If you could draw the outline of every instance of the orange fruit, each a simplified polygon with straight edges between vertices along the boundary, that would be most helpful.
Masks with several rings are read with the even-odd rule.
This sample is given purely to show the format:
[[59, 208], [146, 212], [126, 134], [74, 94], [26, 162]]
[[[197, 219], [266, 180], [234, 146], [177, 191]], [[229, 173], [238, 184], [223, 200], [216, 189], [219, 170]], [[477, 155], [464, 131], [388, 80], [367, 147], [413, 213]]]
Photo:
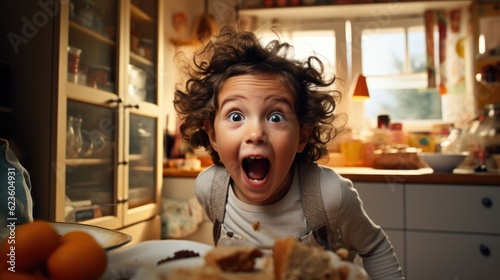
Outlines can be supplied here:
[[107, 256], [105, 251], [92, 236], [84, 232], [75, 231], [67, 233], [61, 237], [61, 244], [49, 257], [46, 264], [49, 275], [52, 280], [65, 280], [69, 279], [76, 280], [83, 280], [98, 279], [104, 273], [107, 263]]
[[10, 233], [8, 237], [3, 240], [0, 249], [0, 271], [9, 270], [32, 272], [43, 266], [44, 262], [49, 256], [58, 246], [60, 241], [60, 237], [54, 228], [46, 221], [37, 220], [33, 222], [17, 226]]

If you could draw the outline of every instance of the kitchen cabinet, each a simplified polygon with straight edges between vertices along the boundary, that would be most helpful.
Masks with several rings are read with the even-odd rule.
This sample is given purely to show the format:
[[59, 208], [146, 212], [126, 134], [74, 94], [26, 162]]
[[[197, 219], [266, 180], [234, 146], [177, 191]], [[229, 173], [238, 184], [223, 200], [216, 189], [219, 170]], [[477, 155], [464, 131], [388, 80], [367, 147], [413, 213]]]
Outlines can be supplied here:
[[495, 29], [500, 23], [500, 1], [495, 1], [475, 0], [472, 6], [473, 34], [473, 53], [475, 57], [474, 63], [475, 79], [474, 91], [476, 111], [477, 114], [483, 114], [485, 105], [493, 103], [500, 103], [500, 40]]
[[500, 260], [497, 253], [500, 248], [500, 226], [497, 221], [500, 216], [500, 209], [497, 204], [500, 199], [500, 186], [457, 185], [445, 184], [393, 183], [389, 180], [385, 183], [355, 182], [354, 186], [358, 190], [365, 209], [372, 220], [383, 228], [390, 239], [403, 269], [408, 279], [475, 279], [480, 275], [482, 279], [497, 279], [500, 272], [498, 264]]
[[[71, 1], [35, 1], [28, 3], [8, 3], [14, 15], [6, 15], [7, 30], [27, 36], [30, 40], [26, 44], [12, 45], [12, 53], [4, 55], [11, 63], [16, 86], [16, 103], [17, 137], [25, 149], [24, 165], [30, 173], [33, 186], [34, 216], [52, 221], [85, 223], [135, 234], [134, 228], [148, 232], [147, 239], [160, 237], [159, 215], [161, 195], [163, 151], [163, 122], [160, 108], [163, 84], [160, 76], [163, 72], [163, 18], [158, 11], [163, 11], [163, 0], [105, 0], [101, 1], [75, 0]], [[139, 223], [147, 224], [154, 222], [159, 226], [141, 227]], [[26, 35], [32, 26], [36, 31], [33, 36]], [[140, 239], [145, 235], [139, 232], [136, 237]]]
[[465, 232], [473, 233], [494, 234], [500, 235], [500, 223], [496, 222], [500, 216], [500, 209], [496, 203], [500, 203], [500, 188], [492, 186], [482, 186], [466, 185], [462, 186], [448, 185], [437, 185], [407, 184], [406, 188], [407, 206], [407, 229], [438, 231]]
[[500, 272], [498, 251], [500, 247], [500, 227], [498, 223], [500, 212], [498, 205], [500, 198], [500, 186], [452, 185], [439, 185], [407, 184], [405, 194], [406, 204], [406, 251], [406, 263], [408, 279], [476, 279], [479, 274], [481, 279], [497, 279]]
[[387, 234], [397, 256], [403, 271], [406, 271], [405, 266], [405, 244], [404, 221], [404, 184], [400, 183], [389, 184], [383, 183], [371, 183], [357, 182], [353, 185], [358, 191], [360, 197], [363, 202], [363, 206], [365, 210], [374, 223], [382, 227], [385, 233]]
[[407, 233], [407, 269], [406, 274], [408, 280], [417, 279], [475, 279], [490, 280], [497, 279], [500, 272], [500, 258], [497, 253], [500, 249], [500, 237], [496, 236], [488, 236], [469, 234], [457, 234], [438, 232], [433, 233], [427, 232], [411, 231]]

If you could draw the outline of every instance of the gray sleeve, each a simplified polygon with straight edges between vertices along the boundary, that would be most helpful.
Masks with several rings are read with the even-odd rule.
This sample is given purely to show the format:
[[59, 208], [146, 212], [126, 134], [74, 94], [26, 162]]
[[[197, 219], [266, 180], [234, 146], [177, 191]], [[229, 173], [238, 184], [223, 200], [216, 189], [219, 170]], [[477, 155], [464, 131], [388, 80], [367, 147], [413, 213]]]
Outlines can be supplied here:
[[382, 229], [371, 220], [363, 208], [363, 204], [356, 189], [352, 185], [352, 181], [341, 178], [342, 194], [342, 198], [337, 221], [337, 227], [346, 245], [354, 249], [362, 257], [364, 268], [373, 280], [380, 279], [404, 279], [401, 268], [392, 246], [387, 236]]

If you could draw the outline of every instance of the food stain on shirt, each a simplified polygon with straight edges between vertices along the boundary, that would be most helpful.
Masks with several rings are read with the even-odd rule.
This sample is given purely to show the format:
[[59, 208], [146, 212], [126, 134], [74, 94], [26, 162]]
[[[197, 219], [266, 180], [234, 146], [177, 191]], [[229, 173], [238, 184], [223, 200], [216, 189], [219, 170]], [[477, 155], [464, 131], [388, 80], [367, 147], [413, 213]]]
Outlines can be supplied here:
[[252, 228], [253, 226], [254, 231], [260, 231], [260, 223], [259, 221], [255, 221], [257, 222], [253, 223]]

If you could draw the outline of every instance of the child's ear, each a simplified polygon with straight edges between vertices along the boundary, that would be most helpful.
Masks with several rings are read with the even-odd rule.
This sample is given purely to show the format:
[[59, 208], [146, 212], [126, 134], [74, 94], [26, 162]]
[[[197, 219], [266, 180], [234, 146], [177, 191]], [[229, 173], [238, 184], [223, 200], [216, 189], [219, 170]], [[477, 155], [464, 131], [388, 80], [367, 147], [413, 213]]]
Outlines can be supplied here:
[[210, 142], [210, 144], [215, 151], [218, 151], [217, 144], [216, 140], [215, 131], [213, 127], [213, 123], [211, 121], [207, 120], [204, 123], [204, 129], [206, 132], [209, 138]]
[[301, 153], [307, 144], [311, 133], [312, 133], [313, 127], [311, 126], [306, 126], [308, 127], [303, 126], [301, 129], [299, 137], [300, 137], [297, 149], [297, 153]]

